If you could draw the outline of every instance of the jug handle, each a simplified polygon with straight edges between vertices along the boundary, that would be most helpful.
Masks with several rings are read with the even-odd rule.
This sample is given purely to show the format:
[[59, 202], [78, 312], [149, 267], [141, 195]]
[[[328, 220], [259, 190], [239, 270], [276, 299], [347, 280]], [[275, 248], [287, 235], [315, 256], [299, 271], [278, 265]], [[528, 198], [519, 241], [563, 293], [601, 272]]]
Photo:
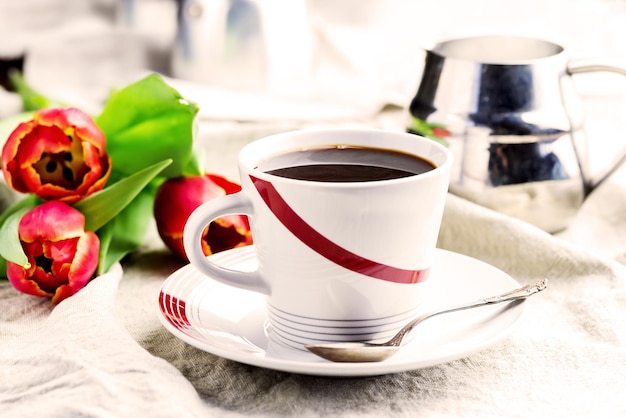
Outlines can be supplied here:
[[[626, 76], [626, 67], [613, 62], [598, 60], [589, 59], [585, 60], [568, 61], [566, 72], [570, 75], [593, 72], [611, 72], [620, 74]], [[585, 195], [587, 195], [612, 174], [626, 161], [626, 148], [621, 150], [618, 156], [603, 173], [596, 178], [585, 184]]]
[[612, 62], [588, 59], [590, 60], [582, 60], [570, 61], [567, 66], [567, 74], [572, 75], [581, 73], [596, 72], [612, 72], [624, 75], [626, 76], [626, 67]]

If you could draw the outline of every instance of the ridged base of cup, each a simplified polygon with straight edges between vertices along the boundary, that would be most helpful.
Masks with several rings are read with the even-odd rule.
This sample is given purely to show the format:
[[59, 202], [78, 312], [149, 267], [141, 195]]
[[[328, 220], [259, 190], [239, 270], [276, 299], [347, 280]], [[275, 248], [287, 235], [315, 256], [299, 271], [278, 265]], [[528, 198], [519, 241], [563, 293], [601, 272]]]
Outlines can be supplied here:
[[390, 338], [411, 319], [418, 315], [419, 308], [414, 309], [394, 315], [367, 319], [340, 319], [314, 318], [289, 314], [268, 304], [269, 325], [270, 337], [275, 341], [291, 348], [304, 349], [304, 345], [320, 343], [362, 341], [382, 341]]

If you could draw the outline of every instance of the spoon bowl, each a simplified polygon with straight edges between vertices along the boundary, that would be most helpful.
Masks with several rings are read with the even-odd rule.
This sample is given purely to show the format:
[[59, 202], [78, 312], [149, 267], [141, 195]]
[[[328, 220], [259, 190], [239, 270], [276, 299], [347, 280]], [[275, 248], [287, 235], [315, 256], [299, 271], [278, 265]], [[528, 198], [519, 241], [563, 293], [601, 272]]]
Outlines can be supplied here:
[[526, 298], [543, 290], [547, 287], [548, 279], [544, 279], [515, 289], [506, 293], [477, 300], [473, 302], [453, 306], [440, 310], [423, 314], [412, 320], [402, 328], [389, 341], [381, 343], [361, 342], [346, 342], [315, 344], [304, 345], [306, 349], [321, 357], [334, 362], [376, 362], [385, 360], [395, 354], [400, 348], [404, 337], [409, 333], [420, 323], [428, 319], [439, 315], [483, 306], [516, 301]]

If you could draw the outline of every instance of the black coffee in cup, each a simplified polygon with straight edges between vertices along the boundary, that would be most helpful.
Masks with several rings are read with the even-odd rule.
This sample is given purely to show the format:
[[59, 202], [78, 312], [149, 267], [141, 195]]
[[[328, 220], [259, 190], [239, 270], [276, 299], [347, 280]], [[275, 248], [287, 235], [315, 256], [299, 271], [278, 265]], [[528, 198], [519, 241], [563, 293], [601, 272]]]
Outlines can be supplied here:
[[261, 162], [256, 169], [277, 176], [300, 180], [324, 182], [365, 182], [395, 179], [417, 175], [433, 170], [436, 166], [431, 162], [414, 155], [387, 149], [341, 145], [299, 150], [274, 156]]

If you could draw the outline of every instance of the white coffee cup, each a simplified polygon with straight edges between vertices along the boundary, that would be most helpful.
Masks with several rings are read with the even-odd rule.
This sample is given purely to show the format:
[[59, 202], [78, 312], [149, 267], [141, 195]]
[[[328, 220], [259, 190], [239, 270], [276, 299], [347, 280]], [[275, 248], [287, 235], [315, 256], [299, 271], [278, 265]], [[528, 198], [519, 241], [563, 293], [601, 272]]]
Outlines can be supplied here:
[[[363, 129], [329, 129], [288, 132], [259, 139], [245, 146], [239, 153], [238, 164], [242, 188], [241, 192], [211, 200], [198, 207], [188, 219], [184, 232], [184, 245], [191, 264], [204, 274], [222, 283], [267, 294], [270, 338], [291, 347], [301, 348], [305, 344], [326, 341], [377, 340], [391, 336], [408, 319], [418, 313], [428, 295], [428, 277], [433, 260], [448, 187], [452, 156], [446, 148], [431, 140], [408, 133]], [[263, 161], [291, 151], [337, 145], [388, 150], [416, 156], [433, 164], [435, 168], [424, 173], [396, 179], [358, 182], [331, 182], [298, 180], [270, 174], [257, 168]], [[251, 273], [220, 267], [202, 253], [201, 234], [210, 221], [229, 214], [245, 214], [249, 217], [258, 269]]]

